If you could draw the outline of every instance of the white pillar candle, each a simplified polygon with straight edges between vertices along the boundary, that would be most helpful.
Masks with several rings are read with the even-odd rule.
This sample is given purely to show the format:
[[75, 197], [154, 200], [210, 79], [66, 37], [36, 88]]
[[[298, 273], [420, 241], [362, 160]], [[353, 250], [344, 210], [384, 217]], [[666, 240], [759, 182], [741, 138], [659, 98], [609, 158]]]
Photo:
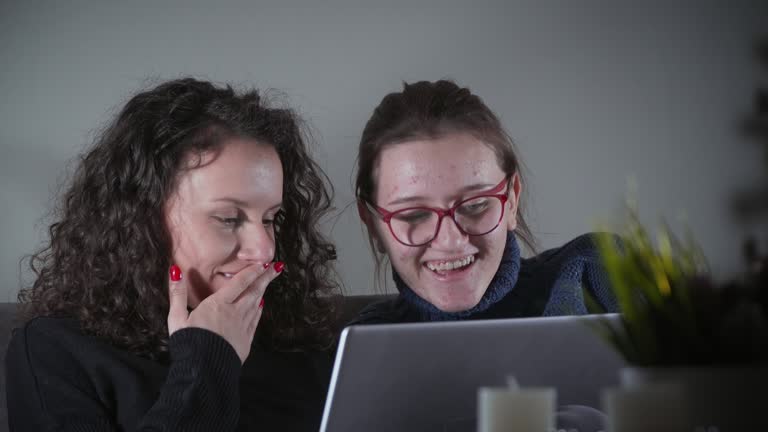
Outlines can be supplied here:
[[493, 388], [485, 387], [478, 390], [478, 432], [505, 432], [514, 431], [537, 432], [548, 432], [554, 429], [554, 419], [556, 396], [555, 388], [526, 388], [518, 390], [506, 388]]

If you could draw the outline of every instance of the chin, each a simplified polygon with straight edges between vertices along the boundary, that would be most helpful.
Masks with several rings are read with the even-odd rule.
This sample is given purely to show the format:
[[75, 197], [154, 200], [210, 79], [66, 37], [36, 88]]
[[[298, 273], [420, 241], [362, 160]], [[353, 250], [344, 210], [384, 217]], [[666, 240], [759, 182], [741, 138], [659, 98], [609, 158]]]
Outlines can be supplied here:
[[472, 298], [446, 299], [445, 301], [437, 303], [433, 303], [434, 306], [443, 312], [452, 313], [456, 312], [460, 312], [471, 309], [477, 305], [482, 297], [473, 295]]
[[436, 307], [443, 312], [450, 313], [452, 313], [461, 312], [465, 310], [470, 309], [470, 307], [466, 307], [462, 305], [455, 305], [451, 304], [443, 307]]

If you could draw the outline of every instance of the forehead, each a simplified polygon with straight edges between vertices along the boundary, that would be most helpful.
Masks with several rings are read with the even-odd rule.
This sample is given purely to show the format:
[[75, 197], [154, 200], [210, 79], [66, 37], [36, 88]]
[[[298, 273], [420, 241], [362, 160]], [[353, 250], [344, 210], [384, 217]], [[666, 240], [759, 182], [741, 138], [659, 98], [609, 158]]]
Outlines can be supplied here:
[[392, 199], [404, 194], [449, 193], [471, 184], [484, 183], [496, 184], [504, 176], [495, 154], [489, 146], [469, 134], [452, 134], [439, 138], [408, 141], [385, 148], [380, 155], [376, 171], [377, 195], [379, 199]]
[[248, 139], [233, 138], [224, 143], [219, 149], [201, 154], [189, 155], [187, 161], [189, 168], [180, 173], [177, 189], [178, 194], [202, 195], [220, 192], [222, 189], [229, 193], [246, 192], [255, 188], [269, 188], [273, 189], [282, 184], [282, 168], [279, 157], [273, 147]]

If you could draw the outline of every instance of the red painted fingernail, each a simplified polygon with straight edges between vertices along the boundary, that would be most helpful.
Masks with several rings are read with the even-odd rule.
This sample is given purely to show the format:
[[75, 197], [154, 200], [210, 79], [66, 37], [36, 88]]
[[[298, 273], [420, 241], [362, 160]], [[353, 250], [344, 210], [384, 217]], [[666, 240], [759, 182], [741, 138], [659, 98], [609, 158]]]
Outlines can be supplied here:
[[176, 282], [181, 280], [182, 278], [182, 273], [180, 267], [179, 267], [175, 264], [170, 267], [169, 272], [171, 280], [172, 281]]
[[264, 304], [265, 303], [263, 297], [260, 301], [259, 306], [259, 308], [263, 308]]
[[263, 264], [263, 268], [266, 269], [270, 266], [270, 264], [272, 263], [268, 262]]
[[274, 268], [277, 273], [281, 273], [283, 271], [285, 264], [281, 261], [279, 261], [274, 264]]

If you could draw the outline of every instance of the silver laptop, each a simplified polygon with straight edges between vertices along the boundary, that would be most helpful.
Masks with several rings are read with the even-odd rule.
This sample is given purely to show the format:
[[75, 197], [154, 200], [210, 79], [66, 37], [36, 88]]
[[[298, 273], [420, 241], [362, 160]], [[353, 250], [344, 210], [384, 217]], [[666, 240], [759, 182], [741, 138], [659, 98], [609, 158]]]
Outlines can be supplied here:
[[521, 386], [552, 386], [557, 388], [557, 405], [577, 404], [600, 408], [599, 397], [601, 388], [618, 385], [618, 371], [625, 362], [587, 323], [606, 318], [615, 324], [619, 317], [615, 314], [602, 315], [512, 319], [456, 322], [351, 326], [342, 331], [321, 425], [321, 432], [356, 431], [473, 431], [476, 427], [477, 389], [482, 386], [505, 386], [509, 375], [514, 375]]

